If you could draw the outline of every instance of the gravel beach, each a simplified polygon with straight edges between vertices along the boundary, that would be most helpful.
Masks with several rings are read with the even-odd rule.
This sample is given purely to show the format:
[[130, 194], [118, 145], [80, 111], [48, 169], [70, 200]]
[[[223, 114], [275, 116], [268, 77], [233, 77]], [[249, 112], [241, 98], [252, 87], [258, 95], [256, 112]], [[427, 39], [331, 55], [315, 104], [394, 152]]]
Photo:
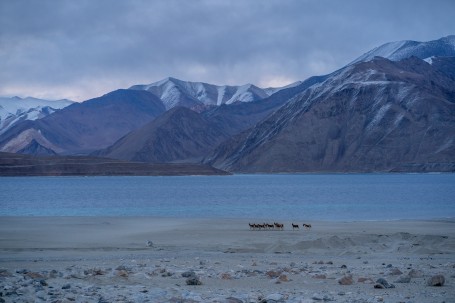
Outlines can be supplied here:
[[[191, 219], [136, 217], [0, 217], [0, 302], [230, 302], [455, 302], [455, 220], [362, 222], [281, 222], [285, 229], [269, 228], [250, 228], [249, 223], [273, 225], [275, 220]], [[302, 223], [311, 224], [311, 228], [303, 228]], [[291, 223], [298, 224], [299, 228], [293, 229]]]

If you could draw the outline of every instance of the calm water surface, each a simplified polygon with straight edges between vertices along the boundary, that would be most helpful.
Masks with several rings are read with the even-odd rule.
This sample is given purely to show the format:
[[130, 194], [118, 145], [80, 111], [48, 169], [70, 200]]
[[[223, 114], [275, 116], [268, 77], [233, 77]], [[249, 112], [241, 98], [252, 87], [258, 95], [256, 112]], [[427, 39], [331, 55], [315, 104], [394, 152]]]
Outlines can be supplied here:
[[172, 217], [238, 218], [280, 220], [380, 220], [450, 218], [455, 217], [455, 174], [296, 174], [291, 175], [243, 175], [221, 176], [147, 177], [26, 177], [0, 178], [0, 216], [149, 216]]

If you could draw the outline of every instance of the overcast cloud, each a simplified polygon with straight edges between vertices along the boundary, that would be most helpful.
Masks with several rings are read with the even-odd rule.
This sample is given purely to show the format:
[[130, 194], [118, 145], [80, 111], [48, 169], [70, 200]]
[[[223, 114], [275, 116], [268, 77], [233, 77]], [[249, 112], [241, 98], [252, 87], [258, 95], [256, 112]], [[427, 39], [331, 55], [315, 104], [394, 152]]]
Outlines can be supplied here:
[[137, 0], [130, 1], [100, 0], [39, 0], [0, 0], [0, 95], [32, 96], [52, 99], [67, 98], [80, 101], [101, 95], [118, 88], [127, 88], [133, 85], [151, 83], [170, 76], [184, 80], [233, 85], [252, 83], [262, 87], [280, 86], [315, 75], [325, 74], [343, 66], [369, 50], [384, 43], [399, 40], [429, 41], [455, 33], [455, 1], [419, 0], [354, 1], [322, 0], [267, 0], [209, 1], [165, 0], [161, 1]]

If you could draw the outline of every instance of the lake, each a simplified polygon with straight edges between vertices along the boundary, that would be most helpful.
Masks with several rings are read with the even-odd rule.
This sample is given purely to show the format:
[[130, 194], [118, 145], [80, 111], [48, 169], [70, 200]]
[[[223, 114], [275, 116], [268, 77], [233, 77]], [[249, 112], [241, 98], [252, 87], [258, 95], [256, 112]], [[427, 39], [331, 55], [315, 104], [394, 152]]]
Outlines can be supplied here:
[[284, 220], [300, 222], [315, 220], [345, 221], [449, 218], [455, 217], [455, 174], [289, 174], [259, 175], [153, 177], [0, 177], [0, 216], [136, 216], [218, 218], [244, 218], [252, 221], [263, 220]]

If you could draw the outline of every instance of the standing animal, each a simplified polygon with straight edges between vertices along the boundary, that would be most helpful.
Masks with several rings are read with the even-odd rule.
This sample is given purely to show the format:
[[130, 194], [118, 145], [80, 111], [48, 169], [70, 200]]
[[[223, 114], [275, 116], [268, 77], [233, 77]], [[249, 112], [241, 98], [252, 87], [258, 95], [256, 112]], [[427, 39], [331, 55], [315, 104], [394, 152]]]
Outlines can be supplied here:
[[311, 227], [311, 224], [307, 224], [303, 223], [302, 226], [307, 229], [311, 229], [312, 225]]
[[297, 224], [291, 223], [293, 230], [298, 229], [299, 229], [299, 225]]
[[283, 230], [284, 228], [284, 224], [274, 222], [275, 227], [280, 230]]

